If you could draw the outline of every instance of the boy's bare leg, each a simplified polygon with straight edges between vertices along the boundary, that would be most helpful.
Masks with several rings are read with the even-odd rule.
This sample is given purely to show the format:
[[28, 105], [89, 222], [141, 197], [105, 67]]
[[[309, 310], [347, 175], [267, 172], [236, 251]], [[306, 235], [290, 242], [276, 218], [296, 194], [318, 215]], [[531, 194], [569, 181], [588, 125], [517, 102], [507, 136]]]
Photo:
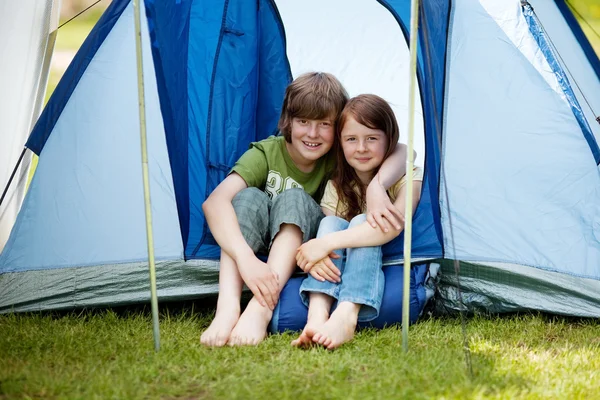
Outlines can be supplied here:
[[202, 335], [200, 339], [202, 344], [209, 346], [222, 346], [226, 344], [230, 337], [231, 332], [239, 319], [240, 315], [240, 304], [243, 281], [240, 275], [235, 261], [225, 252], [221, 250], [219, 281], [219, 292], [216, 313], [212, 323]]
[[[295, 225], [287, 224], [283, 224], [280, 229], [272, 244], [267, 263], [272, 270], [278, 274], [279, 280], [279, 291], [280, 293], [296, 267], [296, 262], [295, 258], [296, 250], [302, 243], [302, 231]], [[237, 323], [231, 334], [228, 344], [233, 345], [257, 345], [265, 338], [268, 325], [272, 317], [273, 312], [267, 307], [263, 307], [255, 298], [252, 298]]]
[[357, 323], [358, 315], [361, 305], [345, 301], [339, 303], [329, 319], [312, 337], [313, 342], [321, 345], [330, 350], [334, 349], [353, 339]]
[[309, 296], [309, 306], [307, 323], [299, 337], [291, 342], [291, 345], [297, 347], [310, 347], [313, 343], [313, 337], [329, 318], [329, 312], [334, 300], [333, 298], [325, 294], [317, 292], [311, 292]]

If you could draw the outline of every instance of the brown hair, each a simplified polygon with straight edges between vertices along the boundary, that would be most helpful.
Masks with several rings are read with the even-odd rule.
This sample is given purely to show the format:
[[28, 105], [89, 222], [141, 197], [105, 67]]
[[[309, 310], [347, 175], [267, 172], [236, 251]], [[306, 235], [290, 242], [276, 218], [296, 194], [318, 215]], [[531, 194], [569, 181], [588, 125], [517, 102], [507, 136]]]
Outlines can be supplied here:
[[284, 99], [280, 118], [278, 124], [278, 128], [288, 143], [291, 143], [291, 127], [293, 118], [298, 117], [315, 120], [328, 118], [332, 118], [334, 123], [348, 99], [348, 95], [343, 86], [337, 78], [331, 74], [322, 72], [311, 72], [302, 75], [297, 78], [287, 87]]
[[[346, 208], [342, 217], [348, 221], [357, 215], [361, 213], [366, 204], [366, 188], [359, 179], [354, 169], [349, 165], [345, 159], [341, 144], [341, 133], [345, 124], [349, 117], [353, 118], [359, 123], [371, 129], [377, 129], [383, 131], [388, 140], [388, 147], [383, 158], [384, 162], [394, 150], [399, 139], [399, 130], [397, 121], [393, 111], [388, 103], [382, 98], [373, 94], [362, 94], [349, 100], [341, 113], [336, 126], [336, 140], [334, 145], [336, 154], [336, 169], [333, 176], [333, 183], [338, 195], [338, 209], [340, 204], [345, 204]], [[356, 188], [359, 188], [358, 194]]]

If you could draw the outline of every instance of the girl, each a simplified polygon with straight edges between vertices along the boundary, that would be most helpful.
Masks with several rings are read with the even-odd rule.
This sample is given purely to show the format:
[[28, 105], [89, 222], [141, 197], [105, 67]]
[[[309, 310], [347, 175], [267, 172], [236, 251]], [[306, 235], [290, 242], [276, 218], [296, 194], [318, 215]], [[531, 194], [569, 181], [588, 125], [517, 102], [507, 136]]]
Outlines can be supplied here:
[[[381, 165], [394, 149], [399, 137], [399, 130], [393, 111], [387, 102], [378, 96], [370, 94], [364, 94], [351, 99], [344, 108], [339, 118], [336, 131], [336, 170], [332, 180], [328, 181], [321, 203], [322, 210], [326, 216], [320, 224], [316, 239], [311, 240], [299, 247], [296, 256], [297, 263], [309, 275], [301, 285], [300, 295], [304, 304], [309, 307], [307, 323], [301, 335], [291, 343], [295, 346], [306, 346], [314, 343], [319, 344], [331, 350], [352, 339], [358, 321], [369, 321], [375, 319], [378, 315], [383, 295], [384, 281], [381, 246], [398, 236], [404, 228], [396, 229], [388, 224], [384, 229], [372, 227], [366, 220], [365, 192], [368, 184], [376, 175]], [[397, 209], [403, 212], [405, 208], [406, 178], [403, 177], [386, 192]], [[419, 200], [423, 174], [421, 168], [415, 168], [414, 175], [412, 207], [414, 211]], [[337, 305], [330, 316], [330, 310], [335, 301]]]

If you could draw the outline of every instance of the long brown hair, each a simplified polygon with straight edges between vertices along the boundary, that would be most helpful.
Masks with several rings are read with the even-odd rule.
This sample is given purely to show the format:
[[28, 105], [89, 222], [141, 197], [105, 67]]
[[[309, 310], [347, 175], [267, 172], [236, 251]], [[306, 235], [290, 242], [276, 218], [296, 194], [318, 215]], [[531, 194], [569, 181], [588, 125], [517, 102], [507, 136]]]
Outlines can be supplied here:
[[291, 83], [287, 87], [278, 124], [278, 128], [285, 138], [287, 142], [291, 143], [291, 132], [292, 118], [297, 117], [314, 120], [331, 118], [335, 121], [346, 103], [348, 99], [348, 95], [342, 84], [334, 75], [323, 72], [310, 72], [302, 75], [297, 78]]
[[[335, 143], [336, 161], [336, 169], [333, 176], [333, 183], [338, 195], [338, 202], [337, 209], [343, 211], [340, 216], [349, 221], [354, 217], [362, 212], [366, 205], [366, 187], [360, 180], [355, 171], [346, 161], [342, 148], [341, 133], [346, 122], [350, 117], [366, 127], [383, 131], [389, 142], [383, 160], [387, 159], [394, 150], [399, 139], [399, 131], [398, 124], [393, 111], [388, 103], [382, 98], [373, 94], [362, 94], [349, 100], [342, 111], [336, 125], [336, 139]], [[346, 205], [345, 210], [340, 208], [340, 204]]]

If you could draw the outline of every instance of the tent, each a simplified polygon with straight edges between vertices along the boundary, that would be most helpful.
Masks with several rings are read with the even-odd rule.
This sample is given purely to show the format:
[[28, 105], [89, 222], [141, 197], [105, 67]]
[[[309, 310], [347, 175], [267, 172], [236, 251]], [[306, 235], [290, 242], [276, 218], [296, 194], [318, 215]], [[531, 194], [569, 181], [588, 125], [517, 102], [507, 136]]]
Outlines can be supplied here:
[[[422, 196], [414, 218], [412, 254], [416, 263], [441, 266], [436, 306], [441, 313], [460, 309], [502, 312], [530, 309], [569, 315], [600, 317], [600, 125], [595, 121], [600, 111], [600, 63], [564, 0], [424, 0], [420, 12], [418, 64], [417, 153], [425, 174]], [[405, 139], [407, 111], [409, 1], [286, 0], [144, 0], [143, 61], [158, 294], [160, 301], [188, 299], [216, 294], [219, 249], [208, 230], [200, 205], [250, 143], [275, 133], [284, 89], [294, 76], [313, 69], [335, 73], [353, 95], [365, 92], [378, 93], [393, 105]], [[39, 165], [7, 243], [0, 256], [0, 312], [40, 310], [139, 303], [149, 299], [139, 135], [133, 9], [130, 0], [113, 0], [75, 57], [31, 133], [26, 147], [40, 156]], [[386, 265], [402, 263], [403, 236], [384, 247]], [[460, 272], [455, 273], [452, 260], [460, 260]], [[457, 277], [463, 300], [458, 302]]]
[[[2, 72], [0, 81], [0, 156], [0, 252], [5, 245], [24, 197], [32, 153], [23, 151], [23, 146], [31, 130], [42, 110], [59, 17], [60, 0], [52, 0], [41, 2], [1, 2], [0, 7], [0, 37], [5, 39], [0, 47], [0, 58], [2, 62]], [[5, 192], [5, 183], [10, 180], [11, 174], [16, 184], [10, 185]], [[13, 169], [19, 158], [18, 169]]]

